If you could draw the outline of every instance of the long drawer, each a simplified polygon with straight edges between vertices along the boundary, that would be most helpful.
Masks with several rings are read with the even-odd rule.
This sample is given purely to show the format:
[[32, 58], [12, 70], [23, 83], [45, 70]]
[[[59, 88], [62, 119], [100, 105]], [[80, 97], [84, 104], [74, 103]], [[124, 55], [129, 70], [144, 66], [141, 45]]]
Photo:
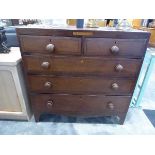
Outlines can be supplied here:
[[144, 56], [144, 52], [141, 51], [144, 51], [145, 45], [147, 40], [145, 39], [121, 39], [103, 38], [86, 38], [84, 44], [84, 51], [85, 55], [97, 55], [112, 56], [116, 57], [117, 56], [125, 56], [136, 57], [140, 57]]
[[51, 74], [52, 73], [58, 73], [77, 74], [85, 74], [104, 75], [120, 77], [135, 77], [138, 75], [141, 65], [142, 61], [141, 59], [137, 59], [117, 58], [113, 58], [92, 57], [76, 57], [70, 56], [72, 57], [54, 56], [41, 56], [37, 55], [39, 56], [23, 56], [24, 63], [27, 70], [27, 71], [31, 72]]
[[39, 95], [31, 95], [31, 102], [33, 103], [33, 107], [35, 110], [36, 111], [40, 113], [45, 112], [50, 112], [54, 113], [71, 115], [78, 116], [88, 116], [113, 115], [119, 112], [124, 113], [126, 113], [127, 110], [130, 102], [131, 96], [114, 96], [94, 95], [70, 95], [60, 94], [46, 95], [41, 94]]
[[29, 75], [28, 78], [29, 84], [29, 88], [32, 92], [47, 93], [67, 93], [74, 94], [93, 93], [101, 93], [115, 95], [128, 94], [132, 94], [135, 83], [135, 79], [131, 78], [132, 79], [113, 78], [93, 77], [84, 77], [60, 76], [43, 76], [33, 75]]
[[53, 53], [58, 54], [73, 54], [77, 55], [81, 54], [81, 40], [80, 38], [68, 37], [63, 37], [45, 36], [33, 36], [21, 35], [20, 38], [22, 52], [44, 53], [47, 54]]

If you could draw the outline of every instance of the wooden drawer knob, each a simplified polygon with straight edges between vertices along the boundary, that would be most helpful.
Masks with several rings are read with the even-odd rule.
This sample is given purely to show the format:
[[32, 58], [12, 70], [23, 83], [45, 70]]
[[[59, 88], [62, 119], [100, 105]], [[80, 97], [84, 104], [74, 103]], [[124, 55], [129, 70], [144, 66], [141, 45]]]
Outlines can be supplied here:
[[51, 88], [52, 87], [52, 83], [50, 82], [45, 82], [44, 86], [47, 88]]
[[53, 44], [49, 44], [47, 45], [46, 46], [46, 50], [50, 52], [54, 51], [54, 45]]
[[119, 47], [115, 45], [111, 47], [111, 50], [112, 54], [118, 54], [119, 52]]
[[50, 100], [48, 101], [47, 102], [47, 107], [50, 108], [52, 107], [54, 103], [52, 103], [54, 102]]
[[108, 102], [107, 105], [108, 109], [113, 110], [114, 108], [114, 104], [112, 102]]
[[120, 72], [125, 68], [120, 64], [118, 64], [115, 68], [116, 71]]
[[50, 65], [50, 63], [48, 62], [42, 62], [41, 67], [45, 69], [48, 69]]
[[117, 90], [119, 87], [120, 86], [116, 83], [113, 83], [112, 85], [112, 89]]

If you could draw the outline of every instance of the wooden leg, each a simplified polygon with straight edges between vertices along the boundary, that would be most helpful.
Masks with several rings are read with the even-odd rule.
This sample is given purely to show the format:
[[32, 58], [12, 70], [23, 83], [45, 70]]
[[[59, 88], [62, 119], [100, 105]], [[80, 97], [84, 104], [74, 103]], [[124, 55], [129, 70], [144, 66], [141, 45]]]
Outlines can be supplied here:
[[122, 113], [124, 114], [118, 114], [118, 115], [120, 119], [119, 121], [120, 125], [123, 125], [126, 117], [126, 113]]
[[39, 122], [40, 114], [39, 113], [35, 113], [34, 116], [36, 122]]

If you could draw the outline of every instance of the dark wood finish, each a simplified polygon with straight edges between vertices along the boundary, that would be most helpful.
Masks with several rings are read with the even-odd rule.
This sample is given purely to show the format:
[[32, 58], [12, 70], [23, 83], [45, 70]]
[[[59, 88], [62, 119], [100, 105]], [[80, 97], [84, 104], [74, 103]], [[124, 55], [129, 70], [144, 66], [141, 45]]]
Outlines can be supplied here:
[[[80, 37], [82, 36], [87, 37], [104, 38], [109, 38], [126, 39], [138, 39], [143, 38], [141, 39], [146, 39], [148, 40], [151, 34], [152, 33], [140, 30], [135, 29], [135, 30], [122, 31], [111, 28], [105, 28], [101, 29], [95, 28], [81, 28], [83, 29], [75, 28], [40, 28], [32, 27], [30, 28], [26, 27], [22, 27], [20, 28], [16, 28], [16, 31], [18, 35], [25, 35], [42, 36], [57, 36], [74, 37]], [[91, 32], [90, 35], [74, 35], [74, 32]], [[146, 45], [147, 47], [147, 42]]]
[[138, 74], [141, 66], [142, 60], [140, 59], [136, 60], [138, 59], [117, 58], [113, 58], [91, 57], [71, 57], [51, 56], [23, 56], [23, 61], [24, 59], [25, 66], [28, 72], [32, 72], [49, 74], [54, 73], [61, 74], [59, 73], [78, 74], [105, 75], [109, 76], [122, 77], [137, 77]]
[[33, 75], [29, 76], [28, 75], [29, 87], [32, 92], [45, 93], [66, 93], [75, 94], [88, 93], [93, 94], [100, 93], [113, 95], [124, 94], [132, 94], [135, 83], [135, 79], [120, 79], [114, 78], [86, 77], [79, 77], [61, 76], [57, 76], [53, 77], [47, 76], [31, 76]]
[[[131, 96], [114, 96], [94, 95], [71, 95], [65, 94], [67, 95], [61, 94], [57, 94], [49, 95], [46, 94], [42, 95], [31, 95], [31, 102], [34, 103], [33, 106], [34, 110], [37, 114], [38, 115], [42, 113], [47, 113], [51, 112], [56, 114], [60, 114], [72, 116], [79, 116], [88, 117], [92, 116], [96, 117], [97, 116], [101, 116], [116, 115], [120, 113], [126, 113], [126, 112], [128, 108], [128, 103], [130, 102]], [[38, 116], [38, 120], [39, 118], [39, 116]]]
[[20, 45], [28, 91], [30, 96], [34, 114], [36, 121], [39, 121], [39, 118], [42, 113], [52, 113], [73, 116], [89, 117], [106, 116], [112, 116], [117, 115], [120, 119], [120, 124], [123, 124], [127, 113], [134, 88], [142, 63], [150, 36], [150, 33], [138, 30], [132, 30], [122, 31], [111, 28], [96, 29], [86, 28], [81, 29], [73, 28], [35, 28], [22, 27], [16, 29]]
[[102, 38], [86, 38], [84, 43], [84, 47], [85, 47], [84, 51], [86, 55], [97, 55], [114, 56], [122, 56], [139, 57], [144, 56], [144, 52], [142, 52], [144, 48], [147, 41], [147, 39], [120, 39]]
[[[68, 37], [64, 37], [46, 36], [31, 36], [24, 35], [20, 36], [21, 45], [22, 52], [30, 52], [45, 53], [66, 54], [72, 54], [79, 55], [81, 51], [81, 39], [79, 38]], [[53, 44], [53, 48], [52, 46]]]

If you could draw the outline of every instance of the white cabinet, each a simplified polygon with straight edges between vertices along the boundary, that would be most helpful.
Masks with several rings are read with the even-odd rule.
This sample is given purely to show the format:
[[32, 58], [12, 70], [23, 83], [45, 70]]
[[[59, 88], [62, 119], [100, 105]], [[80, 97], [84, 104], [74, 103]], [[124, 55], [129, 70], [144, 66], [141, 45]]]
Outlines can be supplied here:
[[29, 100], [27, 96], [26, 90], [23, 78], [23, 73], [21, 67], [21, 57], [20, 52], [18, 47], [13, 47], [12, 49], [11, 47], [11, 52], [7, 54], [0, 54], [0, 119], [14, 119], [25, 120], [29, 120], [31, 116], [31, 112], [29, 104]]

